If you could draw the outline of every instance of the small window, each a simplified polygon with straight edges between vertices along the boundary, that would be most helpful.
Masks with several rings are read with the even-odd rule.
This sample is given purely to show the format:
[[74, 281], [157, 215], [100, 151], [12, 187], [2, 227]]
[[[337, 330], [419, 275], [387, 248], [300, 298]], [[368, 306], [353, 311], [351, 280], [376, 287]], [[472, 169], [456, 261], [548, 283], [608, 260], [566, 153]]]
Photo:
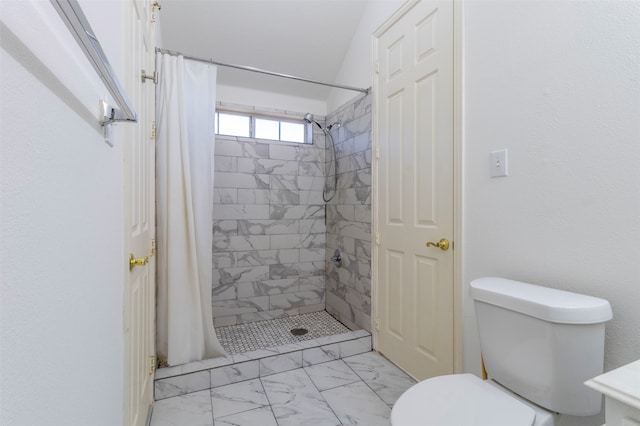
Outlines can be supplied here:
[[284, 141], [304, 143], [305, 139], [305, 125], [301, 123], [280, 122], [280, 140]]
[[250, 117], [248, 116], [224, 113], [216, 113], [217, 119], [216, 134], [226, 135], [246, 137], [250, 137]]
[[261, 119], [257, 118], [255, 121], [255, 137], [258, 138], [265, 139], [280, 140], [280, 122], [275, 120]]
[[277, 117], [253, 116], [249, 114], [233, 113], [218, 111], [215, 115], [215, 133], [221, 135], [248, 137], [277, 141], [300, 143], [311, 143], [310, 131], [308, 131], [308, 124], [301, 120], [297, 121], [281, 119]]

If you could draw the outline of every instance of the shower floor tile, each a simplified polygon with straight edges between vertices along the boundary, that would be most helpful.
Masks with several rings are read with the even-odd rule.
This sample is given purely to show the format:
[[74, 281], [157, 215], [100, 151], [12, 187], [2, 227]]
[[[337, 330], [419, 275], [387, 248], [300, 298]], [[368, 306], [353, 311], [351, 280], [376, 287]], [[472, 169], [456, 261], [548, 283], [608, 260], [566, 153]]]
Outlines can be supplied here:
[[[306, 314], [223, 327], [216, 328], [218, 339], [229, 355], [241, 354], [267, 348], [275, 347], [349, 332], [349, 329], [325, 311], [320, 311]], [[309, 331], [305, 334], [296, 336], [291, 333], [293, 328], [303, 328]]]

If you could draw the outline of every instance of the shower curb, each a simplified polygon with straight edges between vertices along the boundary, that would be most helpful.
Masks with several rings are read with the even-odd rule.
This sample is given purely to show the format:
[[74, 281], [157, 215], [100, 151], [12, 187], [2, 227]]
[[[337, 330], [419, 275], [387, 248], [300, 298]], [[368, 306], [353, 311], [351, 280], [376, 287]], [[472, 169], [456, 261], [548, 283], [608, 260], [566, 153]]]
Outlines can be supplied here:
[[345, 333], [298, 342], [277, 347], [267, 348], [241, 354], [230, 355], [157, 370], [154, 381], [154, 399], [158, 400], [204, 390], [279, 373], [299, 368], [331, 361], [371, 351], [371, 334], [365, 330], [357, 330]]

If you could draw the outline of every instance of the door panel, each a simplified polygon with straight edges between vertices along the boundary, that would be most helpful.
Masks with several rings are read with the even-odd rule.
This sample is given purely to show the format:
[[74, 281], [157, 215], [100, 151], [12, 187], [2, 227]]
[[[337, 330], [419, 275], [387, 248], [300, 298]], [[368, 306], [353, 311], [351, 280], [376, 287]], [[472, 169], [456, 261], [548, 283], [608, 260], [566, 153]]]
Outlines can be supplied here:
[[[389, 312], [388, 321], [388, 332], [392, 334], [396, 339], [401, 340], [405, 333], [404, 318], [401, 310], [391, 309], [392, 306], [404, 306], [404, 295], [403, 291], [393, 292], [388, 291], [385, 298], [386, 304], [386, 311]], [[404, 253], [392, 250], [388, 250], [386, 263], [388, 266], [388, 274], [386, 278], [387, 282], [399, 281], [403, 281], [404, 277], [403, 274], [404, 268], [403, 264], [404, 258]], [[387, 291], [391, 288], [387, 286]]]
[[[403, 192], [397, 189], [404, 186], [403, 173], [394, 173], [385, 175], [388, 183], [385, 187], [387, 194], [387, 198], [389, 201], [386, 206], [388, 210], [388, 219], [389, 223], [393, 223], [400, 224], [404, 222], [404, 211]], [[389, 135], [396, 135], [397, 138], [402, 138], [402, 132], [403, 112], [402, 107], [404, 103], [403, 90], [391, 95], [387, 100], [389, 115]], [[393, 150], [389, 155], [387, 159], [387, 169], [396, 170], [402, 170], [404, 160], [402, 150]]]
[[438, 211], [434, 196], [438, 188], [436, 186], [437, 178], [436, 174], [437, 170], [433, 167], [424, 167], [434, 164], [435, 151], [434, 136], [435, 131], [434, 112], [437, 107], [434, 92], [437, 83], [436, 79], [437, 73], [432, 73], [418, 81], [415, 86], [416, 105], [414, 121], [421, 124], [416, 127], [417, 139], [420, 143], [415, 145], [415, 157], [417, 161], [414, 166], [416, 171], [415, 192], [414, 197], [416, 201], [416, 219], [415, 226], [431, 226], [435, 224]]
[[436, 285], [438, 278], [437, 262], [425, 256], [415, 256], [414, 260], [415, 264], [415, 285], [416, 293], [414, 298], [416, 315], [413, 329], [416, 331], [415, 338], [416, 349], [421, 352], [424, 356], [435, 358], [437, 338], [436, 327], [438, 323], [432, 317], [432, 313], [437, 311], [438, 291], [438, 286]]
[[416, 1], [397, 20], [376, 35], [378, 70], [376, 81], [378, 111], [376, 125], [378, 159], [375, 164], [377, 179], [377, 205], [375, 270], [377, 289], [377, 349], [418, 379], [453, 373], [453, 255], [451, 249], [444, 251], [437, 247], [426, 247], [425, 242], [453, 238], [453, 2]]

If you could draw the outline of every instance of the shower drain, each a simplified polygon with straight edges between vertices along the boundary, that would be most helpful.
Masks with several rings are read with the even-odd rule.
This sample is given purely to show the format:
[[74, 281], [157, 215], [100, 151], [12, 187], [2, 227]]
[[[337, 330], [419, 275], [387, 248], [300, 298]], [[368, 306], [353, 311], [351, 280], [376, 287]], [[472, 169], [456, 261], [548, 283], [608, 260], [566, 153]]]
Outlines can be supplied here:
[[308, 333], [308, 330], [305, 328], [294, 328], [290, 330], [291, 334], [295, 336], [299, 336], [304, 335]]

